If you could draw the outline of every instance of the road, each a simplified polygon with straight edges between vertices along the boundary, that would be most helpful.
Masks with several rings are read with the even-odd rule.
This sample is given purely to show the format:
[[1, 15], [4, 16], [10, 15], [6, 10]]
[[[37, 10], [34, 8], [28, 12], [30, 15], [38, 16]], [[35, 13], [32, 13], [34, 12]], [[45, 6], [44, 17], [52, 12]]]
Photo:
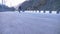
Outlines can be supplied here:
[[60, 18], [60, 14], [50, 14], [46, 13], [48, 14], [40, 13], [33, 13], [21, 12], [22, 13], [14, 12], [0, 12], [0, 34], [60, 34], [60, 20], [59, 22]]

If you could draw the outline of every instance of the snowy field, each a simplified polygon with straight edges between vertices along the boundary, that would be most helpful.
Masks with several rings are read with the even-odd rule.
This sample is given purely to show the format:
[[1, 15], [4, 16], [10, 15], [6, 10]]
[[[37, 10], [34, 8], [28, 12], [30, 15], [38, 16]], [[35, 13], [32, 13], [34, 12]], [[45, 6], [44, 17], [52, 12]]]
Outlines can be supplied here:
[[17, 12], [0, 12], [0, 34], [60, 34], [60, 14], [53, 14], [54, 12], [51, 14], [47, 13], [49, 12], [45, 13], [41, 12], [42, 13], [36, 12], [38, 13], [34, 12], [35, 13], [31, 12], [22, 12], [20, 13], [16, 11]]

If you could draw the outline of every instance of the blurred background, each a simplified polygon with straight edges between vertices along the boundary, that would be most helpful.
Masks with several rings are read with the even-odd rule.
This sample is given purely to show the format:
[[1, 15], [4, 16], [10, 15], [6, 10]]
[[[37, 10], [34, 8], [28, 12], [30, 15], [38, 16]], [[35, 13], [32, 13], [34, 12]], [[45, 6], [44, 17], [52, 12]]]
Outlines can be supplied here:
[[[5, 11], [14, 11], [18, 10], [16, 11], [21, 10], [37, 10], [42, 11], [40, 10], [47, 11], [51, 11], [49, 12], [53, 11], [57, 11], [58, 14], [60, 11], [60, 0], [0, 0], [0, 12]], [[22, 8], [19, 8], [20, 7]]]

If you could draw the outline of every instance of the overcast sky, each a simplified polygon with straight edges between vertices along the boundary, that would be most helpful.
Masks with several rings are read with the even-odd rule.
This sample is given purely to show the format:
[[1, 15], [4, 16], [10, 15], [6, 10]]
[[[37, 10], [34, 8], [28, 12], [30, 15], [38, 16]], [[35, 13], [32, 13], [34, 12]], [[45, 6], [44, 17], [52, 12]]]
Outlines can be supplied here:
[[[4, 4], [10, 7], [15, 6], [22, 3], [23, 2], [27, 0], [3, 0]], [[2, 4], [2, 0], [0, 0], [0, 4]]]

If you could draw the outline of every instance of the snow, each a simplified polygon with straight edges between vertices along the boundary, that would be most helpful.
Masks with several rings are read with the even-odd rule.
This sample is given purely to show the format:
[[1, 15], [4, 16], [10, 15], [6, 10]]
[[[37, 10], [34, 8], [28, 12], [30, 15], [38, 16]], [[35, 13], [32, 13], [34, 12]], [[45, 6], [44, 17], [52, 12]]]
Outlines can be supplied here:
[[0, 34], [60, 34], [60, 20], [59, 22], [60, 18], [60, 14], [56, 14], [42, 13], [38, 13], [34, 12], [36, 13], [23, 12], [19, 13], [20, 12], [0, 12]]

